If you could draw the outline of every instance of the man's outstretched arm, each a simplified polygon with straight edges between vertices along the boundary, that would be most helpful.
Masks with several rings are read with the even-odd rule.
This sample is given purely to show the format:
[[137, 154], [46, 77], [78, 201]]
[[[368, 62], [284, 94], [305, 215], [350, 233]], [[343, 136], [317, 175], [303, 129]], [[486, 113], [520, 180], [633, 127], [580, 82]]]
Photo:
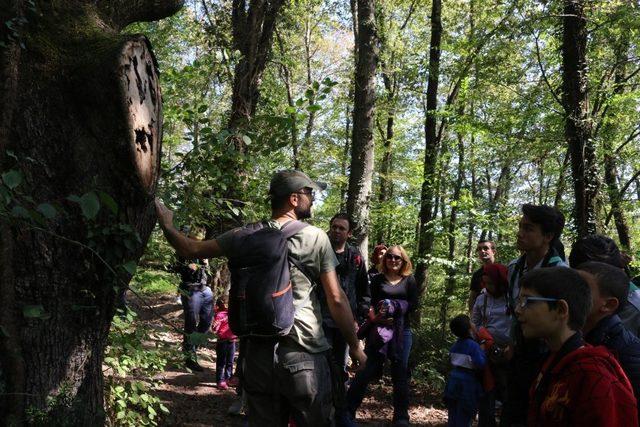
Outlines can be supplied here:
[[332, 317], [349, 346], [352, 360], [361, 370], [364, 366], [367, 358], [357, 337], [355, 328], [353, 315], [347, 298], [338, 282], [338, 278], [335, 271], [330, 271], [320, 274], [320, 280], [324, 291], [331, 316]]
[[173, 212], [169, 209], [156, 197], [155, 204], [159, 224], [170, 245], [175, 249], [178, 256], [188, 259], [201, 258], [208, 258], [223, 256], [222, 250], [218, 243], [215, 239], [202, 241], [190, 239], [178, 231], [173, 224]]

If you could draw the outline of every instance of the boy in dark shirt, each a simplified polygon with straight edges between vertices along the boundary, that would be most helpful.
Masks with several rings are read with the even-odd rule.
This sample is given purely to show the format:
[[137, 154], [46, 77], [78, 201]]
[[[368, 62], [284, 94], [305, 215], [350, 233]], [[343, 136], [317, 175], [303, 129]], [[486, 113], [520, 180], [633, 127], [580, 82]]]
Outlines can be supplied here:
[[640, 339], [624, 326], [618, 314], [626, 300], [628, 292], [628, 277], [621, 269], [605, 263], [590, 261], [577, 266], [578, 271], [590, 286], [592, 295], [592, 307], [583, 329], [586, 341], [592, 345], [602, 345], [611, 351], [617, 359], [632, 385], [636, 399], [640, 399]]
[[584, 343], [581, 331], [591, 307], [591, 293], [588, 283], [573, 269], [551, 267], [544, 269], [536, 269], [524, 275], [521, 281], [521, 292], [515, 304], [515, 312], [525, 338], [538, 338], [544, 340], [551, 352], [530, 389], [527, 425], [532, 426], [638, 426], [638, 417], [636, 403], [631, 385], [615, 358], [603, 347], [593, 347]]

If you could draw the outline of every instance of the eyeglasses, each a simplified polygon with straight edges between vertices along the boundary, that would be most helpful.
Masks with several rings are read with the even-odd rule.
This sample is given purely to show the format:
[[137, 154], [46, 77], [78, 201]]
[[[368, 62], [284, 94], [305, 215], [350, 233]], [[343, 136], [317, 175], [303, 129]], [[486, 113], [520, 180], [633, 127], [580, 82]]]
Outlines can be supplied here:
[[397, 261], [395, 260], [403, 260], [401, 256], [393, 254], [391, 254], [388, 253], [384, 255], [386, 259]]
[[560, 299], [555, 298], [551, 298], [531, 296], [525, 296], [523, 297], [519, 297], [516, 302], [516, 308], [525, 309], [530, 303], [537, 302], [556, 302], [560, 300]]
[[303, 194], [309, 196], [310, 200], [315, 200], [315, 191], [313, 190], [310, 190], [306, 191], [300, 191], [293, 193], [296, 194]]

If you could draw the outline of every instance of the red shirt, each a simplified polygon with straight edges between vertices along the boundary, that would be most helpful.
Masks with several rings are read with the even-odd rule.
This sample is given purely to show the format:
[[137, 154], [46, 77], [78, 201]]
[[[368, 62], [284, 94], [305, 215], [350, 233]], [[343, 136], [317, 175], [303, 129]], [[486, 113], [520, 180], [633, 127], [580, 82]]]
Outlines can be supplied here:
[[615, 426], [626, 427], [638, 425], [638, 414], [631, 384], [613, 355], [603, 346], [594, 347], [585, 345], [569, 353], [551, 368], [548, 385], [541, 401], [536, 401], [536, 390], [554, 358], [553, 354], [546, 360], [536, 380], [530, 390], [528, 425], [549, 427], [558, 426]]

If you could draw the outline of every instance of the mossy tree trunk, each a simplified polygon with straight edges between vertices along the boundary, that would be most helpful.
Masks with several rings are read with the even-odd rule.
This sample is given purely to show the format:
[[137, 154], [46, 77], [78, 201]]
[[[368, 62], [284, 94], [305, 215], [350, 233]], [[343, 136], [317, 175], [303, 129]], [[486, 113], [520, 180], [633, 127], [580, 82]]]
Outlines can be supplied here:
[[[153, 199], [159, 170], [162, 125], [161, 102], [156, 63], [145, 36], [119, 34], [131, 22], [158, 19], [176, 12], [183, 5], [179, 0], [99, 1], [78, 0], [25, 2], [14, 0], [0, 12], [2, 23], [12, 20], [20, 24], [11, 35], [3, 40], [8, 48], [2, 51], [2, 112], [0, 123], [0, 171], [16, 170], [22, 175], [19, 192], [32, 198], [34, 206], [45, 201], [56, 208], [57, 213], [36, 228], [33, 222], [0, 215], [0, 368], [3, 392], [0, 396], [0, 412], [7, 425], [29, 424], [27, 412], [42, 414], [47, 425], [103, 425], [104, 419], [102, 360], [117, 293], [131, 278], [122, 264], [138, 260], [155, 222]], [[110, 195], [118, 205], [117, 213], [104, 207], [91, 219], [66, 197], [91, 192]], [[91, 237], [88, 230], [103, 232], [112, 240], [99, 242]], [[97, 254], [120, 273], [118, 280]], [[116, 232], [128, 228], [132, 237], [124, 244], [125, 234]], [[94, 246], [94, 252], [72, 241]], [[9, 207], [21, 202], [16, 198], [11, 201]]]

